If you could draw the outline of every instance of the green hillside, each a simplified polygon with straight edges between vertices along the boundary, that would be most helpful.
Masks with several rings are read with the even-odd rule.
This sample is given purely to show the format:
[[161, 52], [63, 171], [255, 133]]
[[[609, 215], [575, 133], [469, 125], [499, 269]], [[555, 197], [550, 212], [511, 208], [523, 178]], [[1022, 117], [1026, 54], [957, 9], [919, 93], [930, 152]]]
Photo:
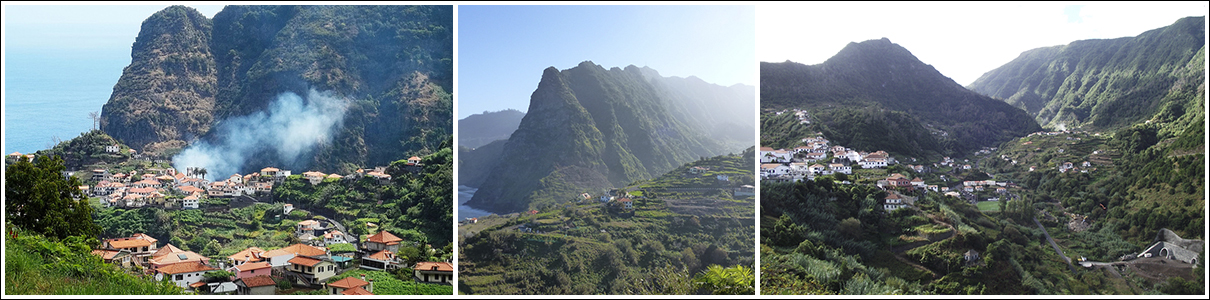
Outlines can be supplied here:
[[[548, 209], [511, 215], [482, 217], [478, 223], [460, 225], [459, 292], [466, 294], [525, 294], [529, 295], [578, 294], [750, 294], [754, 291], [750, 266], [754, 263], [753, 239], [754, 196], [732, 197], [733, 187], [752, 183], [754, 148], [750, 148], [743, 153], [706, 158], [684, 165], [650, 181], [641, 181], [618, 190], [633, 196], [634, 210], [626, 210], [615, 201], [604, 203], [597, 199], [602, 195], [591, 190], [589, 199], [575, 196], [565, 198]], [[750, 281], [740, 284], [719, 284], [697, 285], [696, 281], [717, 282], [718, 274], [746, 273]], [[690, 173], [695, 166], [709, 170], [699, 173]], [[729, 175], [729, 181], [718, 181], [719, 175]], [[731, 271], [712, 270], [728, 266]], [[743, 278], [734, 274], [728, 278]]]
[[1205, 50], [1205, 17], [1186, 17], [1168, 26], [1148, 31], [1137, 36], [1112, 39], [1080, 40], [1064, 45], [1035, 49], [1023, 53], [1016, 59], [983, 75], [969, 86], [971, 90], [1000, 99], [1016, 107], [1024, 109], [1046, 127], [1063, 128], [1086, 127], [1091, 130], [1112, 130], [1147, 121], [1189, 123], [1204, 113], [1204, 95], [1198, 93], [1199, 89], [1204, 90]]
[[[919, 156], [941, 155], [946, 156], [972, 152], [984, 147], [994, 146], [1006, 140], [1040, 130], [1039, 126], [1025, 113], [1002, 102], [967, 90], [925, 63], [920, 61], [906, 49], [885, 39], [850, 44], [822, 64], [806, 65], [787, 61], [782, 63], [761, 62], [761, 108], [766, 113], [789, 109], [804, 109], [815, 121], [807, 127], [816, 132], [824, 132], [828, 140], [845, 140], [851, 142], [841, 144], [864, 151], [899, 149], [900, 155]], [[778, 124], [762, 120], [762, 142], [784, 143], [798, 139], [803, 136], [778, 137]]]
[[[679, 81], [658, 76], [654, 71], [633, 66], [607, 69], [586, 61], [573, 68], [561, 71], [552, 67], [545, 70], [520, 126], [503, 146], [495, 167], [491, 168], [469, 205], [490, 211], [509, 212], [548, 207], [584, 191], [600, 191], [654, 177], [692, 160], [750, 147], [750, 141], [724, 131], [710, 131], [698, 122], [685, 121], [681, 116], [689, 115], [692, 107], [722, 102], [751, 103], [753, 96], [740, 93], [723, 93], [726, 97], [693, 97], [691, 92], [728, 89], [699, 81], [694, 84], [670, 84]], [[700, 114], [719, 120], [738, 120], [746, 118], [743, 111], [726, 111], [716, 107], [710, 114]], [[468, 174], [472, 179], [482, 175]]]

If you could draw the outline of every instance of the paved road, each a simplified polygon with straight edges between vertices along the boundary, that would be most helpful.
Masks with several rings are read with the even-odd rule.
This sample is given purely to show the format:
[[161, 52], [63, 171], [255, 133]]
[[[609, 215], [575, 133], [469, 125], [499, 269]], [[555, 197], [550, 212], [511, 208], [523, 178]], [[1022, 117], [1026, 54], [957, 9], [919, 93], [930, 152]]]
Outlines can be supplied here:
[[1041, 223], [1034, 216], [1033, 220], [1038, 227], [1044, 234], [1047, 240], [1056, 252], [1067, 264], [1070, 270], [1074, 273], [1077, 272], [1075, 268], [1072, 264], [1070, 258], [1066, 257], [1057, 245]]

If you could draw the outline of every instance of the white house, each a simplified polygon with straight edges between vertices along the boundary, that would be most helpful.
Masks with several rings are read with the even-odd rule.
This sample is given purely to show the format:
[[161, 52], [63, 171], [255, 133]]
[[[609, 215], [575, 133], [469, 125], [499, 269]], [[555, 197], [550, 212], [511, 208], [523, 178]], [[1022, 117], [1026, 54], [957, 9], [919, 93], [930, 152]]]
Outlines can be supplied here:
[[850, 166], [846, 166], [842, 164], [830, 164], [830, 166], [831, 170], [835, 173], [852, 174], [851, 168]]
[[208, 266], [199, 261], [191, 262], [166, 265], [155, 270], [155, 279], [160, 282], [166, 278], [178, 286], [187, 289], [192, 289], [206, 284], [200, 281], [204, 280], [203, 274], [210, 271], [214, 271], [219, 269]]
[[761, 164], [761, 177], [778, 176], [787, 174], [790, 172], [791, 168], [782, 164]]
[[906, 207], [906, 204], [904, 204], [902, 198], [895, 193], [889, 193], [886, 197], [884, 203], [884, 211], [892, 211]]
[[120, 151], [120, 147], [116, 144], [112, 145], [110, 145], [105, 147], [106, 152], [111, 153], [117, 153]]

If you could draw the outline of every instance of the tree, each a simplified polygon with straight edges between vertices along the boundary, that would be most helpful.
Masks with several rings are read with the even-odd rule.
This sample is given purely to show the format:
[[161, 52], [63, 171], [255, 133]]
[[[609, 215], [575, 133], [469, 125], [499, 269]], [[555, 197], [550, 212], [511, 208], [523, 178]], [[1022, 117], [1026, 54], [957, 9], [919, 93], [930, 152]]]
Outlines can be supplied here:
[[6, 167], [5, 180], [5, 206], [7, 220], [16, 226], [39, 233], [45, 236], [62, 239], [71, 236], [80, 236], [92, 239], [99, 235], [101, 229], [92, 219], [93, 209], [87, 202], [87, 197], [78, 187], [83, 185], [77, 177], [64, 177], [65, 167], [62, 158], [57, 156], [51, 157], [42, 156], [31, 162], [25, 158], [20, 158], [13, 164]]
[[838, 231], [848, 236], [856, 238], [860, 238], [863, 232], [862, 227], [862, 222], [854, 218], [850, 217], [840, 222], [839, 225]]
[[97, 129], [97, 125], [99, 118], [99, 112], [95, 111], [93, 111], [88, 114], [90, 119], [92, 119], [92, 126], [93, 124], [92, 130], [96, 130]]

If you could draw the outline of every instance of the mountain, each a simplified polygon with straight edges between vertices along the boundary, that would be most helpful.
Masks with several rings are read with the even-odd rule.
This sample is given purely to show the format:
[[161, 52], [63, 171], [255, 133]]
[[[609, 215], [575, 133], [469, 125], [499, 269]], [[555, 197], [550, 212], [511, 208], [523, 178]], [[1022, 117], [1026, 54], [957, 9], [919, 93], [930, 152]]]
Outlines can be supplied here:
[[1147, 31], [1137, 36], [1112, 39], [1079, 40], [1066, 45], [1039, 48], [1027, 51], [1012, 61], [983, 75], [969, 86], [971, 90], [1000, 99], [1029, 113], [1042, 125], [1057, 128], [1087, 126], [1091, 129], [1113, 129], [1147, 121], [1188, 123], [1205, 110], [1203, 97], [1197, 94], [1198, 87], [1204, 89], [1205, 16], [1183, 18], [1169, 26]]
[[[517, 129], [503, 146], [495, 167], [491, 169], [476, 194], [467, 204], [473, 207], [498, 212], [509, 212], [543, 207], [588, 191], [595, 193], [663, 173], [689, 161], [751, 147], [752, 129], [749, 124], [744, 137], [743, 119], [751, 120], [753, 93], [725, 92], [731, 89], [691, 78], [684, 80], [661, 77], [653, 70], [633, 66], [607, 69], [586, 60], [573, 68], [561, 71], [553, 67], [544, 70], [538, 87], [531, 96], [530, 108]], [[735, 133], [711, 130], [707, 122], [686, 119], [692, 115], [740, 129]], [[733, 104], [736, 109], [693, 111], [695, 107], [713, 107]], [[699, 96], [706, 93], [716, 93], [710, 97]], [[742, 103], [748, 103], [746, 111]]]
[[474, 187], [482, 186], [491, 170], [498, 164], [501, 153], [508, 140], [504, 139], [494, 141], [490, 143], [473, 149], [462, 146], [459, 147], [459, 184]]
[[516, 130], [526, 113], [511, 109], [494, 112], [488, 112], [486, 111], [481, 114], [474, 114], [458, 121], [459, 123], [459, 134], [458, 138], [459, 146], [474, 149], [499, 140], [507, 140], [512, 133]]
[[210, 52], [212, 21], [194, 9], [181, 6], [172, 6], [154, 14], [143, 22], [139, 35], [132, 46], [131, 64], [125, 68], [109, 99], [102, 109], [101, 126], [106, 133], [142, 151], [149, 144], [165, 143], [177, 147], [209, 130], [214, 120], [215, 95], [217, 91], [217, 71], [214, 57]]
[[[224, 140], [239, 139], [233, 128], [258, 116], [272, 117], [283, 95], [310, 95], [309, 91], [339, 100], [336, 120], [330, 132], [320, 132], [310, 140], [323, 140], [315, 146], [289, 150], [302, 155], [285, 159], [272, 150], [280, 146], [269, 143], [244, 148], [247, 162], [237, 171], [244, 172], [268, 165], [336, 171], [368, 165], [383, 165], [405, 156], [431, 154], [452, 132], [452, 6], [382, 6], [227, 6], [210, 20], [190, 7], [171, 6], [147, 18], [132, 49], [132, 64], [126, 68], [102, 114], [102, 130], [134, 149], [155, 151], [170, 150], [207, 141], [216, 148], [230, 147]], [[250, 126], [255, 129], [269, 130], [268, 126]], [[314, 97], [306, 96], [309, 105]]]
[[[795, 108], [806, 109], [815, 122], [811, 129], [823, 132], [827, 138], [846, 146], [865, 151], [882, 150], [903, 146], [892, 142], [903, 136], [919, 136], [918, 145], [898, 151], [899, 155], [918, 155], [953, 154], [996, 145], [1006, 140], [1040, 130], [1039, 126], [1024, 112], [1002, 102], [966, 89], [919, 60], [906, 49], [884, 38], [850, 44], [822, 64], [806, 65], [787, 61], [783, 63], [761, 62], [761, 107], [766, 111]], [[783, 139], [783, 145], [764, 144], [775, 147], [790, 147], [799, 139], [762, 136], [762, 142]], [[887, 116], [898, 120], [894, 126], [880, 123]], [[761, 131], [776, 134], [771, 128], [762, 127]], [[853, 121], [868, 122], [856, 127]], [[909, 129], [916, 133], [903, 133]]]

